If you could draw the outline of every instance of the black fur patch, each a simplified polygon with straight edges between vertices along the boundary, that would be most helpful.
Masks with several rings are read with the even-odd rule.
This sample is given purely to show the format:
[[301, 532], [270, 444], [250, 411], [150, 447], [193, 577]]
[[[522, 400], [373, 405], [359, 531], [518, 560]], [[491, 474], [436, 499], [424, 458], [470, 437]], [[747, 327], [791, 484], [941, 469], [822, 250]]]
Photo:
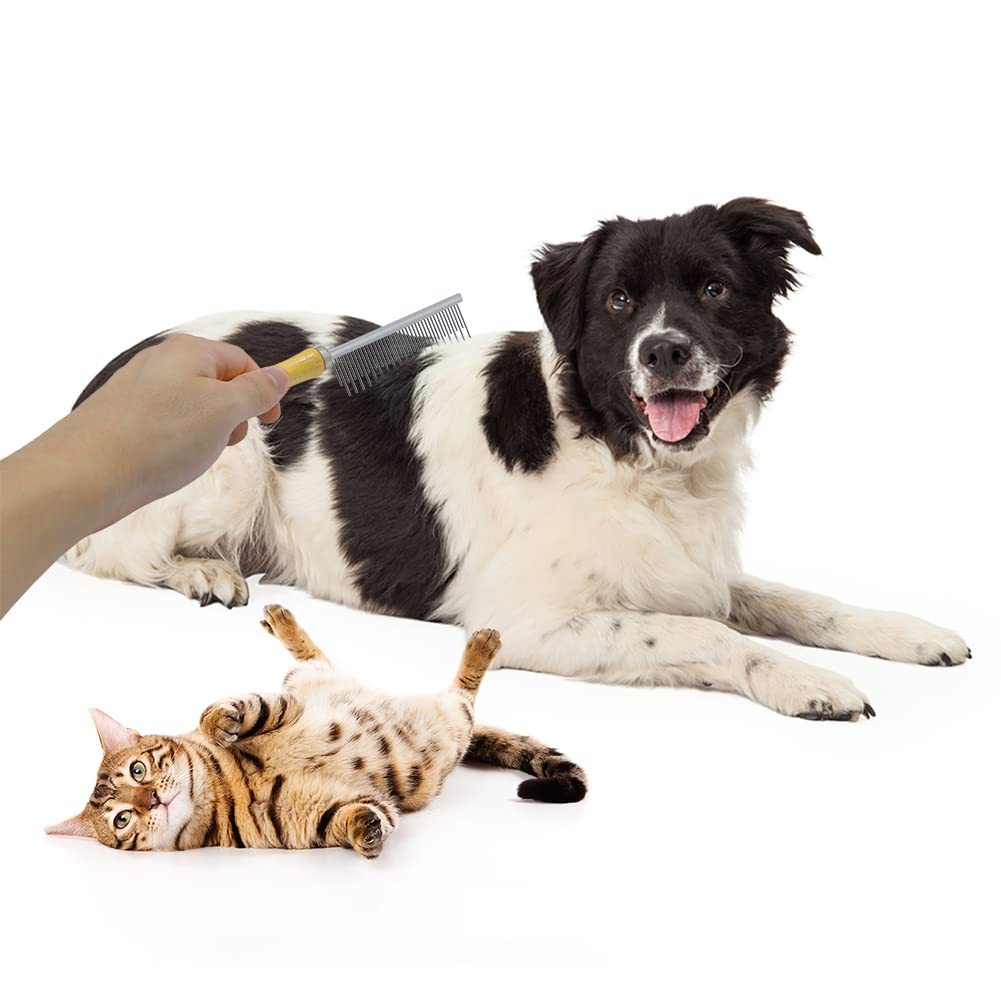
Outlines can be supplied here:
[[[265, 428], [267, 440], [275, 466], [280, 469], [293, 464], [302, 456], [308, 444], [309, 432], [316, 413], [315, 383], [305, 382], [290, 389], [281, 402], [282, 415], [277, 424]], [[308, 332], [293, 324], [275, 321], [252, 321], [223, 339], [241, 348], [262, 368], [273, 365], [309, 347], [311, 343]]]
[[73, 410], [106, 383], [110, 377], [144, 349], [158, 344], [166, 338], [166, 332], [161, 332], [142, 341], [119, 354], [110, 362], [92, 379], [73, 404]]
[[415, 763], [411, 768], [408, 776], [409, 784], [408, 791], [412, 793], [418, 788], [421, 783], [423, 776], [420, 766]]
[[240, 736], [245, 739], [257, 735], [263, 728], [271, 712], [271, 708], [268, 702], [264, 699], [259, 697], [260, 701], [259, 711], [253, 723], [245, 730], [241, 732]]
[[319, 844], [324, 844], [327, 830], [332, 819], [340, 806], [339, 802], [334, 804], [327, 808], [320, 817], [317, 826], [315, 841]]
[[[336, 509], [342, 524], [341, 543], [346, 559], [354, 566], [356, 586], [365, 602], [390, 613], [421, 619], [434, 619], [436, 606], [456, 569], [446, 558], [442, 525], [437, 510], [425, 497], [421, 480], [423, 465], [408, 437], [414, 417], [414, 383], [429, 361], [426, 353], [407, 360], [372, 387], [350, 398], [335, 382], [326, 382], [317, 418], [321, 448], [330, 463], [336, 485]], [[348, 340], [375, 329], [375, 324], [346, 317], [342, 340]]]
[[556, 451], [555, 422], [553, 410], [541, 368], [538, 333], [515, 332], [505, 336], [483, 371], [486, 382], [486, 406], [481, 422], [490, 450], [503, 461], [509, 472], [519, 468], [528, 474], [544, 468]]
[[278, 801], [285, 780], [283, 775], [277, 775], [274, 780], [270, 791], [267, 809], [268, 816], [275, 834], [280, 844], [284, 845], [284, 834], [280, 816], [278, 810]]

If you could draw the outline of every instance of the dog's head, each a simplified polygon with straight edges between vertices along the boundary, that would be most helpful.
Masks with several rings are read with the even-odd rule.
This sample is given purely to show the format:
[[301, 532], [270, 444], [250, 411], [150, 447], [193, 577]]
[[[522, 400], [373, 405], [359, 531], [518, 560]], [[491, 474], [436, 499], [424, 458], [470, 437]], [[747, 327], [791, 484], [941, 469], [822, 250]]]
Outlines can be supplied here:
[[802, 214], [758, 199], [740, 198], [720, 207], [702, 206], [687, 213], [658, 220], [616, 220], [603, 223], [583, 241], [542, 247], [532, 269], [539, 306], [559, 352], [564, 357], [568, 407], [585, 432], [604, 437], [617, 454], [625, 454], [643, 436], [658, 448], [676, 452], [694, 449], [710, 434], [714, 421], [737, 393], [744, 389], [765, 400], [775, 386], [788, 349], [788, 330], [772, 313], [773, 301], [796, 286], [795, 271], [786, 257], [793, 243], [815, 255], [821, 253]]

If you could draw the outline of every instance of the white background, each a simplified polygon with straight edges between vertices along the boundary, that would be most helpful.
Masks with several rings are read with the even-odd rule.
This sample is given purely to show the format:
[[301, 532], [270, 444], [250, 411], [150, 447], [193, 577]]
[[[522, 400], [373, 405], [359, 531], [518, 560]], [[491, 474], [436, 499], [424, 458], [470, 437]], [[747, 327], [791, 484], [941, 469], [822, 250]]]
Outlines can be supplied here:
[[806, 212], [826, 256], [798, 256], [805, 285], [780, 311], [798, 336], [784, 381], [757, 432], [744, 555], [752, 572], [873, 606], [905, 609], [962, 631], [976, 659], [958, 670], [922, 668], [810, 650], [803, 657], [849, 675], [870, 697], [879, 717], [853, 726], [786, 719], [732, 696], [691, 691], [606, 688], [510, 671], [488, 676], [479, 701], [480, 719], [557, 743], [587, 767], [593, 789], [583, 805], [551, 808], [515, 800], [516, 774], [463, 768], [427, 811], [407, 818], [375, 864], [343, 851], [132, 856], [40, 831], [83, 805], [100, 755], [85, 709], [96, 704], [141, 731], [186, 731], [215, 697], [278, 685], [286, 662], [256, 624], [262, 603], [284, 601], [343, 665], [393, 690], [435, 689], [449, 679], [463, 642], [458, 630], [349, 612], [287, 589], [253, 586], [250, 608], [231, 611], [53, 568], [0, 625], [4, 682], [2, 868], [4, 975], [38, 988], [66, 978], [84, 993], [250, 993], [282, 976], [285, 988], [343, 993], [355, 964], [383, 964], [361, 987], [383, 997], [399, 973], [392, 964], [490, 964], [458, 975], [464, 994], [493, 996], [524, 962], [523, 993], [599, 991], [690, 997], [987, 996], [996, 991], [998, 726], [996, 472], [997, 268], [996, 58], [984, 6], [954, 2], [930, 16], [921, 5], [632, 4], [363, 5], [69, 4], [35, 3], [4, 15], [0, 56], [4, 112], [2, 280], [4, 403], [0, 455], [21, 445], [62, 415], [90, 377], [123, 347], [184, 319], [227, 308], [316, 309], [384, 321], [459, 290], [474, 332], [540, 325], [527, 269], [537, 244], [581, 237], [603, 216], [659, 216], [740, 195], [763, 196]]

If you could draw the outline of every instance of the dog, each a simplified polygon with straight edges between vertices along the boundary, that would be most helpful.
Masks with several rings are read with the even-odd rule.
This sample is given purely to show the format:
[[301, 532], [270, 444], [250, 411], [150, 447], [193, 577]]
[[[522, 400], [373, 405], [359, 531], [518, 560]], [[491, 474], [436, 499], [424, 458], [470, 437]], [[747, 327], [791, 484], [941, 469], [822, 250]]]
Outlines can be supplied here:
[[[198, 480], [73, 547], [66, 562], [93, 574], [173, 589], [202, 603], [247, 604], [247, 576], [257, 573], [357, 608], [474, 628], [488, 622], [505, 635], [504, 666], [612, 683], [696, 686], [738, 693], [781, 713], [815, 720], [855, 720], [875, 714], [867, 698], [847, 679], [755, 642], [750, 636], [783, 637], [802, 644], [927, 665], [958, 665], [972, 654], [958, 634], [904, 614], [863, 609], [743, 574], [737, 549], [742, 513], [737, 477], [749, 461], [748, 433], [779, 380], [790, 332], [773, 313], [774, 302], [798, 286], [790, 249], [821, 253], [803, 214], [759, 199], [742, 198], [661, 219], [605, 221], [583, 241], [542, 246], [530, 270], [545, 328], [539, 332], [506, 332], [426, 349], [362, 394], [349, 397], [329, 375], [291, 389], [276, 427], [257, 426]], [[264, 367], [314, 344], [337, 345], [376, 328], [357, 318], [294, 313], [213, 315], [149, 339], [117, 357], [86, 387], [82, 401], [140, 351], [183, 333], [235, 342]]]

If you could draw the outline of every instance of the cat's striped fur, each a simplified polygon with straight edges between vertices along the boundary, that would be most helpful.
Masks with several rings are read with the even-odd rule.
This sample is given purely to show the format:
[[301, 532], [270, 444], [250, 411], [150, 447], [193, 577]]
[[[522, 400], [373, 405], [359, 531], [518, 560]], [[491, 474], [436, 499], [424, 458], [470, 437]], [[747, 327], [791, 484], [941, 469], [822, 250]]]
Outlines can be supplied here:
[[389, 697], [338, 673], [286, 609], [269, 604], [262, 625], [289, 649], [296, 661], [279, 695], [244, 695], [216, 702], [203, 712], [198, 729], [182, 737], [139, 736], [98, 711], [93, 713], [105, 753], [92, 796], [81, 814], [48, 830], [52, 833], [91, 836], [116, 849], [179, 850], [209, 846], [271, 848], [350, 847], [370, 858], [378, 855], [402, 813], [421, 809], [439, 792], [445, 779], [462, 758], [522, 769], [533, 776], [518, 788], [522, 797], [562, 803], [579, 800], [586, 792], [584, 772], [562, 755], [532, 739], [473, 725], [473, 707], [478, 686], [500, 647], [500, 637], [494, 630], [480, 630], [471, 636], [451, 688], [437, 696]]

